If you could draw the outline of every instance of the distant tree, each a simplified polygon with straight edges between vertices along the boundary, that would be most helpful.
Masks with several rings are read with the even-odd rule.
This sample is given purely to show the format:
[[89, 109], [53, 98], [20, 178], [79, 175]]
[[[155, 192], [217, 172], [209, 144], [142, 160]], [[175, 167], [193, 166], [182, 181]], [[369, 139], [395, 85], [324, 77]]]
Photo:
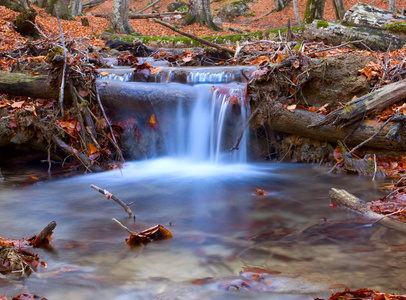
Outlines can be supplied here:
[[21, 12], [30, 8], [28, 1], [24, 0], [0, 0], [0, 5], [3, 6], [4, 6], [14, 11]]
[[397, 12], [396, 5], [396, 0], [389, 0], [389, 9], [392, 13], [396, 13]]
[[298, 24], [301, 24], [301, 20], [298, 7], [298, 3], [297, 0], [293, 0], [294, 10], [295, 16]]
[[325, 0], [307, 0], [306, 7], [304, 15], [303, 23], [307, 24], [313, 22], [313, 20], [317, 19], [322, 20], [324, 12]]
[[194, 23], [198, 23], [203, 26], [204, 25], [211, 29], [212, 30], [217, 31], [221, 29], [213, 22], [213, 21], [210, 8], [210, 0], [190, 0], [190, 4], [189, 11], [184, 20], [187, 25], [193, 24]]
[[72, 16], [78, 16], [82, 14], [82, 0], [70, 0], [70, 9]]
[[344, 3], [343, 5], [343, 0], [332, 0], [332, 2], [335, 12], [337, 20], [338, 19], [343, 19], [345, 12]]
[[275, 10], [278, 11], [282, 11], [288, 4], [290, 0], [274, 0], [275, 6]]
[[38, 6], [46, 9], [47, 13], [51, 14], [52, 16], [56, 16], [54, 5], [56, 5], [58, 10], [58, 14], [61, 19], [70, 20], [74, 20], [70, 11], [68, 7], [69, 3], [69, 0], [37, 0], [32, 3], [39, 5]]
[[113, 8], [111, 20], [111, 28], [119, 33], [126, 34], [136, 35], [137, 34], [131, 26], [129, 22], [129, 0], [114, 0], [113, 4]]

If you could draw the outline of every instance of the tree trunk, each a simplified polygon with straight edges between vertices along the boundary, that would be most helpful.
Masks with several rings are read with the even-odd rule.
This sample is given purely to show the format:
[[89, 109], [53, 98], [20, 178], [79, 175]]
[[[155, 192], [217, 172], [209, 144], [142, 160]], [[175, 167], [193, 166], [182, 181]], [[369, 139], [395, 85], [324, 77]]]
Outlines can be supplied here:
[[82, 0], [70, 0], [70, 8], [72, 16], [78, 16], [82, 14]]
[[129, 22], [129, 0], [114, 0], [113, 4], [113, 8], [111, 20], [111, 28], [119, 33], [126, 34], [136, 35], [137, 34], [131, 26]]
[[190, 0], [190, 7], [188, 15], [185, 18], [185, 23], [188, 25], [195, 23], [198, 23], [203, 26], [205, 25], [206, 26], [212, 30], [217, 31], [221, 29], [213, 22], [210, 9], [210, 1], [208, 0]]
[[318, 20], [322, 20], [324, 12], [325, 0], [307, 0], [306, 7], [304, 15], [304, 20], [302, 21], [306, 24], [310, 23], [317, 19]]
[[384, 30], [389, 28], [391, 24], [393, 24], [406, 21], [406, 17], [401, 15], [396, 15], [386, 10], [381, 9], [362, 3], [358, 3], [348, 10], [344, 16], [343, 21], [346, 25], [355, 26], [362, 26]]
[[290, 0], [274, 0], [275, 6], [276, 11], [281, 11], [288, 5], [289, 1]]
[[396, 0], [389, 0], [389, 11], [391, 11], [394, 15], [397, 11], [396, 6]]
[[0, 0], [0, 5], [10, 9], [17, 12], [23, 12], [25, 9], [23, 5], [22, 5], [20, 1], [14, 0]]
[[301, 20], [298, 7], [298, 3], [297, 0], [293, 0], [294, 10], [295, 16], [298, 24], [300, 25], [302, 23]]
[[335, 12], [337, 20], [342, 19], [343, 19], [344, 16], [346, 11], [345, 10], [343, 2], [343, 0], [332, 0], [332, 2]]
[[58, 12], [60, 18], [66, 20], [75, 20], [72, 16], [70, 11], [68, 7], [69, 1], [70, 0], [41, 0], [37, 2], [39, 6], [46, 9], [47, 13], [51, 14], [52, 16], [56, 17], [56, 14], [54, 6], [55, 5], [57, 6]]

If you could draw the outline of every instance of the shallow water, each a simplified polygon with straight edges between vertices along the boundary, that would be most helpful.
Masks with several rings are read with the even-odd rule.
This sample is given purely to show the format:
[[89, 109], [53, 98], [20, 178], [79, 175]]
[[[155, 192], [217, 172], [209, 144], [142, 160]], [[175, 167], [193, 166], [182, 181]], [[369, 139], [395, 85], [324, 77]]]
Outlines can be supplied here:
[[[406, 244], [404, 235], [377, 225], [368, 226], [371, 222], [345, 210], [329, 207], [328, 193], [331, 187], [344, 188], [365, 200], [372, 200], [381, 196], [377, 189], [383, 182], [372, 182], [368, 177], [328, 174], [326, 168], [306, 165], [265, 163], [241, 165], [213, 165], [163, 158], [155, 160], [128, 163], [122, 170], [35, 183], [30, 185], [15, 185], [6, 180], [0, 181], [0, 225], [2, 237], [19, 238], [37, 234], [51, 220], [58, 222], [52, 240], [53, 251], [38, 250], [40, 258], [48, 264], [48, 268], [23, 280], [17, 281], [0, 277], [0, 292], [10, 296], [28, 291], [50, 299], [308, 299], [329, 296], [333, 291], [365, 287], [387, 292], [404, 293], [404, 276], [406, 265], [405, 253], [391, 251], [392, 247]], [[138, 232], [160, 223], [173, 232], [172, 240], [156, 241], [143, 247], [131, 248], [124, 243], [128, 234], [111, 219], [117, 219], [132, 230]], [[244, 267], [258, 267], [275, 271], [251, 287], [254, 291], [227, 291], [227, 287], [242, 279]], [[111, 192], [125, 202], [135, 201], [132, 208], [137, 217], [135, 223], [117, 204], [90, 188], [92, 183]], [[270, 192], [267, 196], [254, 195], [256, 187]], [[313, 224], [322, 224], [305, 230], [299, 235], [298, 230]]]

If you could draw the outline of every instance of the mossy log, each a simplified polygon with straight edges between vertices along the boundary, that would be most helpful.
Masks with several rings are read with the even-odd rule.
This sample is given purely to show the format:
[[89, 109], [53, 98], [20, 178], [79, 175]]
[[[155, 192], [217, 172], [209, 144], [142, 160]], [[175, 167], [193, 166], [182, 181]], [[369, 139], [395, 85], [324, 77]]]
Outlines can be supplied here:
[[[406, 37], [393, 34], [390, 32], [368, 27], [351, 27], [324, 21], [315, 21], [307, 26], [303, 33], [303, 38], [313, 41], [322, 41], [326, 44], [335, 45], [340, 45], [350, 41], [362, 41], [362, 43], [372, 50], [377, 51], [391, 51], [401, 49], [404, 45], [406, 41]], [[358, 44], [353, 45], [360, 48], [366, 48], [360, 43]]]
[[332, 188], [330, 192], [330, 199], [332, 203], [338, 206], [344, 207], [349, 209], [354, 212], [359, 213], [369, 218], [376, 220], [375, 223], [379, 220], [379, 223], [388, 227], [398, 230], [402, 232], [406, 232], [406, 223], [392, 218], [390, 216], [386, 217], [371, 210], [369, 204], [363, 201], [357, 197], [351, 194], [344, 190]]
[[380, 89], [349, 102], [343, 107], [334, 111], [321, 120], [313, 123], [310, 127], [316, 127], [328, 124], [330, 124], [346, 126], [355, 122], [363, 117], [366, 113], [383, 109], [402, 100], [406, 100], [406, 79], [386, 85]]
[[359, 2], [351, 8], [346, 12], [343, 19], [343, 23], [347, 25], [359, 27], [361, 26], [384, 30], [387, 29], [387, 26], [395, 22], [406, 22], [406, 17], [396, 13], [396, 15], [389, 11], [377, 8], [367, 4]]
[[35, 76], [27, 74], [19, 73], [12, 73], [0, 71], [0, 94], [9, 94], [17, 96], [25, 96], [39, 98], [57, 98], [59, 94], [59, 88], [51, 84], [48, 76], [38, 75], [40, 76]]

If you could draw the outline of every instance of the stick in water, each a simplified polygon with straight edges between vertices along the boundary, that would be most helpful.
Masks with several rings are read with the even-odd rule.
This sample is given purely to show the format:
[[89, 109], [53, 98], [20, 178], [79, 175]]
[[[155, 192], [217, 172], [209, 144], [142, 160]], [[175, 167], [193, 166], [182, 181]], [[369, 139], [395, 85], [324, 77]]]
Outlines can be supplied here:
[[106, 190], [100, 188], [92, 184], [89, 186], [93, 189], [106, 196], [108, 200], [111, 199], [112, 199], [116, 202], [121, 206], [122, 206], [126, 213], [128, 213], [131, 218], [132, 216], [135, 220], [135, 216], [131, 209], [130, 210], [129, 206], [134, 203], [132, 201], [130, 204], [126, 204], [121, 200]]

